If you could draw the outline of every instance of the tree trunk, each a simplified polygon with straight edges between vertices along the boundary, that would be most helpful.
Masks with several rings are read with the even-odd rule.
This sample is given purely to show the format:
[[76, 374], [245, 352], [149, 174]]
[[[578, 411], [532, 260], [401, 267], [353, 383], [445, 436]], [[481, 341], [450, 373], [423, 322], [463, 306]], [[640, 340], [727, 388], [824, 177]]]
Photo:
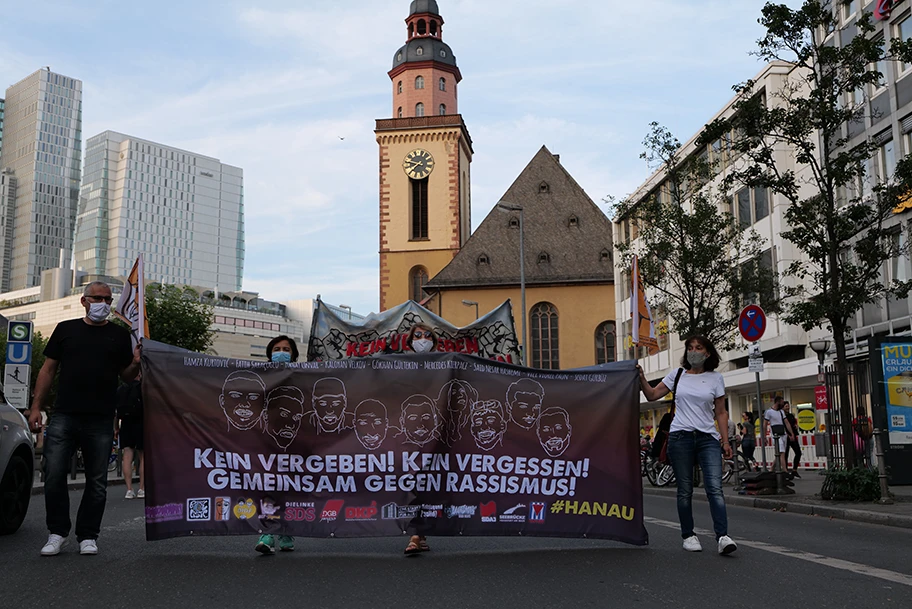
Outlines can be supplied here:
[[834, 343], [836, 348], [836, 358], [835, 362], [838, 380], [839, 404], [842, 437], [845, 459], [845, 466], [848, 470], [855, 467], [855, 449], [852, 425], [852, 415], [848, 374], [846, 358], [845, 333], [845, 325], [840, 321], [836, 323], [832, 321]]

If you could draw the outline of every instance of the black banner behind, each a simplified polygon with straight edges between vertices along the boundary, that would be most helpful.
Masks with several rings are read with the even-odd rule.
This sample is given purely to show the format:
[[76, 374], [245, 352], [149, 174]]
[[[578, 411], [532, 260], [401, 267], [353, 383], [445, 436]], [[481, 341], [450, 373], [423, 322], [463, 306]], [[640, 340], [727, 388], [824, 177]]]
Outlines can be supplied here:
[[146, 340], [143, 352], [147, 487], [146, 529], [149, 540], [192, 535], [282, 534], [317, 537], [401, 536], [404, 532], [432, 535], [519, 535], [606, 538], [639, 545], [646, 544], [637, 438], [638, 381], [632, 360], [583, 371], [540, 371], [458, 354], [408, 355], [320, 362], [281, 364], [228, 359], [178, 351]]

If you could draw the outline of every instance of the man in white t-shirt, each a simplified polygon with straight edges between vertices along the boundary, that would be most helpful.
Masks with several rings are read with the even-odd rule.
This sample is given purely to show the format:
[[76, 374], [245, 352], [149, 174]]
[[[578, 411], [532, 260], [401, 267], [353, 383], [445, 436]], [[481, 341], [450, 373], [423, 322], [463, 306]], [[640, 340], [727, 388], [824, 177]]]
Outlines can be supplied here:
[[[766, 411], [764, 415], [764, 424], [770, 426], [771, 430], [777, 450], [777, 459], [781, 470], [778, 471], [787, 472], [786, 459], [786, 448], [788, 439], [794, 435], [789, 424], [783, 413], [783, 406], [784, 400], [781, 396], [777, 396], [774, 400], [773, 408]], [[766, 433], [765, 426], [762, 433]]]

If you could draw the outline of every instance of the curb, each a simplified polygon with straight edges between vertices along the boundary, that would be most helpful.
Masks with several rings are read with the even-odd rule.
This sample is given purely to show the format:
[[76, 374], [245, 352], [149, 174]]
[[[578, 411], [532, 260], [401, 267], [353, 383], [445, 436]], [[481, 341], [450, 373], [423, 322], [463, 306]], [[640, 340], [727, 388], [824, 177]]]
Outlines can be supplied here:
[[[805, 515], [825, 517], [857, 522], [902, 528], [912, 529], [912, 516], [875, 512], [866, 510], [825, 506], [794, 501], [785, 501], [763, 497], [751, 497], [726, 494], [725, 499], [727, 505], [777, 511]], [[674, 492], [653, 488], [643, 487], [643, 495], [674, 497]], [[704, 494], [695, 493], [693, 498], [705, 502], [709, 502]]]
[[[85, 480], [79, 480], [73, 481], [71, 480], [67, 482], [67, 491], [82, 490], [85, 488]], [[107, 483], [107, 487], [123, 485], [126, 483], [123, 478], [110, 478]], [[31, 493], [32, 496], [43, 495], [44, 493], [44, 485], [43, 484], [33, 486]]]

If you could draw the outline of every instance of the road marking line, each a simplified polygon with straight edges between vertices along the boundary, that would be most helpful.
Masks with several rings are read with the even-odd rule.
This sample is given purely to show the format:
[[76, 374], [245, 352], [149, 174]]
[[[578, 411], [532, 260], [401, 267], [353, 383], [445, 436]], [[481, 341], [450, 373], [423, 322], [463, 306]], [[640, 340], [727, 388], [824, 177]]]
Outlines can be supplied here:
[[[798, 559], [833, 568], [852, 572], [861, 575], [869, 576], [912, 587], [912, 576], [888, 570], [877, 568], [862, 564], [843, 560], [762, 542], [738, 539], [737, 544], [766, 551], [784, 556]], [[648, 517], [644, 517], [645, 522], [672, 529], [680, 530], [679, 523]], [[704, 529], [695, 529], [696, 534], [714, 536], [714, 532]]]

